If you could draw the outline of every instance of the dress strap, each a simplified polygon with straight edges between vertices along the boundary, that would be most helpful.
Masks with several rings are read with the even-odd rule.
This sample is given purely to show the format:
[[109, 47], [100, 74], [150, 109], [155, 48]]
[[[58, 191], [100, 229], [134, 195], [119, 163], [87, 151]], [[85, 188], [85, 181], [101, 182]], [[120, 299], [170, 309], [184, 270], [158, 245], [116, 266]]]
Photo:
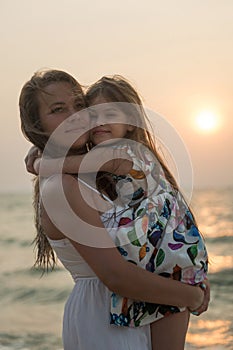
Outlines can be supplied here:
[[114, 202], [108, 197], [104, 194], [103, 194], [97, 190], [97, 189], [86, 182], [79, 177], [77, 177], [77, 180], [83, 184], [90, 189], [98, 194], [107, 201], [111, 203], [113, 206], [114, 204]]

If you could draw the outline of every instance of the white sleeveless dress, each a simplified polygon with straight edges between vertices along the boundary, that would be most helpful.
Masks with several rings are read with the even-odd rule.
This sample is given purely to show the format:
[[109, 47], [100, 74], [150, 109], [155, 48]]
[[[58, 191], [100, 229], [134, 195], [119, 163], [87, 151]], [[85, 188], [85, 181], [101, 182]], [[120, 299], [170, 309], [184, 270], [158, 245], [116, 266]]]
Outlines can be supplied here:
[[96, 276], [89, 266], [84, 260], [73, 246], [67, 238], [59, 240], [48, 240], [63, 265], [70, 273], [75, 283], [74, 287], [66, 303], [64, 312], [63, 323], [63, 338], [64, 350], [151, 350], [150, 329], [149, 325], [134, 328], [110, 325], [110, 301], [111, 293], [108, 289]]

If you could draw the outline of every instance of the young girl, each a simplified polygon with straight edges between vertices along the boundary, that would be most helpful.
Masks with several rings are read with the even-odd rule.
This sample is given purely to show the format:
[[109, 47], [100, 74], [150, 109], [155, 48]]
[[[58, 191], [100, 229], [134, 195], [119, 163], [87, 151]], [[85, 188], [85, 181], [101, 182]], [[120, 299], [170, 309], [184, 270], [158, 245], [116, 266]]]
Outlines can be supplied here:
[[[124, 174], [119, 175], [119, 162], [114, 161], [102, 166], [103, 171], [109, 170], [108, 174], [104, 173], [99, 179], [101, 190], [108, 194], [113, 200], [114, 209], [102, 214], [102, 220], [108, 229], [113, 225], [118, 227], [114, 234], [114, 238], [122, 255], [129, 261], [152, 272], [190, 284], [197, 284], [205, 279], [207, 268], [207, 254], [193, 217], [187, 205], [178, 190], [175, 180], [158, 155], [150, 134], [145, 128], [145, 115], [139, 96], [129, 83], [121, 77], [116, 76], [112, 78], [104, 77], [90, 88], [87, 93], [87, 100], [92, 107], [91, 117], [96, 125], [91, 131], [91, 139], [93, 144], [97, 145], [107, 141], [107, 145], [116, 150], [123, 150], [133, 164], [133, 167], [126, 176], [126, 165], [121, 165], [121, 170]], [[137, 302], [113, 293], [111, 297], [111, 323], [116, 325], [133, 326], [145, 325], [173, 313], [177, 313], [182, 310], [178, 307], [142, 302]], [[174, 315], [152, 324], [152, 337], [153, 347], [157, 346], [161, 349], [166, 349], [170, 343], [171, 339], [175, 348], [179, 349], [183, 348], [188, 322], [188, 315], [186, 311], [179, 315]], [[69, 157], [64, 164], [64, 171], [74, 173], [80, 171], [80, 159]], [[88, 162], [81, 171], [91, 171], [91, 166]], [[106, 182], [112, 184], [110, 189], [103, 186]], [[137, 141], [136, 149], [129, 140]], [[177, 332], [177, 320], [179, 324], [179, 332]], [[114, 212], [115, 221], [111, 220]], [[176, 322], [176, 328], [172, 327]]]

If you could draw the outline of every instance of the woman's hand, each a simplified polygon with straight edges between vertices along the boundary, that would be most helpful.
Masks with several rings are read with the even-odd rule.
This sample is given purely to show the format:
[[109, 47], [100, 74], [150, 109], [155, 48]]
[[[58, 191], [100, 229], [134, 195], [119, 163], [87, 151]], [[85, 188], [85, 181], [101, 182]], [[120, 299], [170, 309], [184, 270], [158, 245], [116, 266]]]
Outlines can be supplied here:
[[36, 146], [32, 146], [28, 152], [24, 160], [26, 167], [26, 168], [28, 172], [33, 174], [35, 175], [39, 174], [35, 171], [34, 164], [35, 160], [41, 157], [41, 152]]
[[193, 315], [198, 316], [204, 312], [207, 311], [210, 300], [210, 284], [208, 280], [209, 279], [205, 279], [199, 286], [199, 287], [202, 291], [203, 294], [204, 292], [204, 298], [201, 305], [196, 308], [193, 309], [189, 308], [189, 310]]

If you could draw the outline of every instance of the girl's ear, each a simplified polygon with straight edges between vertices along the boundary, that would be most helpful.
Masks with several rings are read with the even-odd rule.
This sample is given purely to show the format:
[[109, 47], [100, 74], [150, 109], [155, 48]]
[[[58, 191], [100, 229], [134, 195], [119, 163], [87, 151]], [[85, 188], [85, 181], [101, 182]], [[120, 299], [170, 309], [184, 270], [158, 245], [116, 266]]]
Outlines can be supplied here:
[[134, 131], [136, 126], [135, 125], [135, 117], [130, 114], [128, 116], [127, 114], [127, 119], [126, 123], [128, 123], [127, 131], [130, 132]]
[[132, 132], [135, 128], [136, 127], [132, 125], [128, 125], [127, 130], [127, 131]]

